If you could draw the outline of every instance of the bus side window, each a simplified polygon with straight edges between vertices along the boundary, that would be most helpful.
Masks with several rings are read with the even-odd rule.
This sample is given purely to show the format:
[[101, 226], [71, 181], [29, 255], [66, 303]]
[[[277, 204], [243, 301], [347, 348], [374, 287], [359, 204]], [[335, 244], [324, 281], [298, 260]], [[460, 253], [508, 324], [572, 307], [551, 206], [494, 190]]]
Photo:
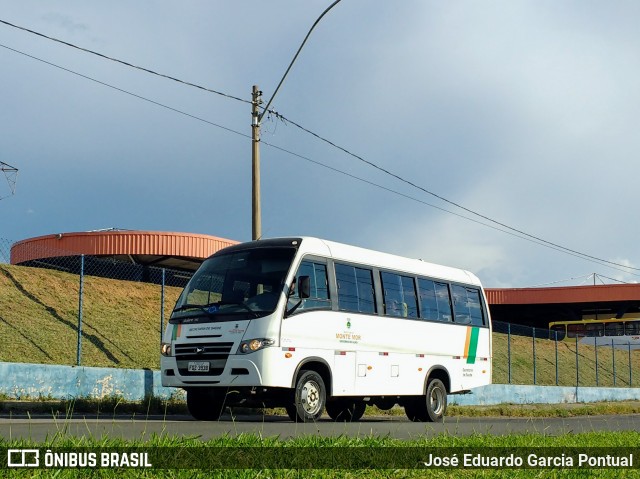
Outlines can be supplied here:
[[446, 322], [451, 321], [451, 307], [448, 286], [446, 283], [441, 283], [419, 277], [418, 282], [419, 295], [421, 303], [421, 317], [424, 319], [442, 321]]
[[384, 298], [384, 307], [386, 315], [412, 318], [418, 318], [417, 300], [413, 278], [392, 273], [385, 272], [381, 272], [381, 276]]
[[626, 322], [625, 325], [625, 334], [628, 335], [640, 335], [640, 321], [634, 321], [632, 322]]
[[610, 322], [605, 324], [605, 336], [624, 336], [624, 323], [620, 322]]
[[576, 337], [580, 338], [585, 336], [585, 331], [584, 324], [568, 324], [567, 327], [567, 337], [572, 338], [576, 338]]
[[587, 337], [600, 337], [604, 335], [604, 329], [603, 324], [599, 323], [587, 323], [585, 329], [585, 333]]
[[[300, 266], [296, 274], [296, 278], [303, 276], [308, 276], [310, 280], [310, 297], [303, 300], [298, 310], [321, 309], [331, 309], [329, 294], [327, 276], [327, 268], [325, 264], [311, 261], [303, 261]], [[296, 287], [293, 296], [292, 294], [289, 301], [298, 302], [300, 299], [299, 292]], [[300, 282], [296, 280], [296, 285]]]
[[467, 295], [467, 291], [465, 287], [457, 285], [452, 285], [452, 292], [454, 315], [454, 322], [462, 324], [471, 324], [471, 318]]
[[484, 311], [482, 305], [481, 295], [479, 290], [470, 288], [467, 288], [468, 301], [470, 314], [471, 318], [471, 324], [474, 326], [485, 326]]
[[376, 307], [373, 284], [373, 274], [371, 270], [343, 264], [335, 264], [335, 268], [338, 291], [338, 306], [340, 310], [368, 313], [376, 313]]

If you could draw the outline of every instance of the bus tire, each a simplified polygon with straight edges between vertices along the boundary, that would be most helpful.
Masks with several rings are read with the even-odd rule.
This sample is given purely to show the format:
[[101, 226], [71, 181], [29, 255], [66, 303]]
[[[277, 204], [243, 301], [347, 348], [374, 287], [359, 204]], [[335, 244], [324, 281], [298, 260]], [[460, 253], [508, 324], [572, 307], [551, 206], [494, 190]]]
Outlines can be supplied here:
[[327, 413], [333, 421], [352, 422], [360, 420], [364, 414], [366, 409], [366, 405], [363, 401], [346, 399], [336, 399], [331, 401], [327, 401], [326, 408]]
[[320, 418], [324, 410], [326, 401], [326, 390], [324, 382], [321, 376], [317, 372], [309, 370], [302, 370], [298, 377], [294, 391], [294, 395], [293, 408], [287, 409], [288, 414], [295, 412], [296, 419], [300, 422], [313, 422]]
[[297, 414], [297, 410], [296, 406], [292, 403], [284, 407], [290, 420], [294, 422], [299, 422], [298, 416]]
[[443, 382], [438, 379], [430, 379], [427, 385], [426, 396], [422, 396], [412, 399], [405, 403], [405, 413], [410, 420], [416, 422], [439, 422], [443, 420], [447, 405], [447, 392]]
[[433, 379], [428, 382], [426, 394], [426, 411], [429, 422], [438, 422], [442, 421], [446, 412], [447, 404], [447, 391], [443, 382], [439, 379]]
[[225, 396], [224, 392], [217, 392], [211, 389], [189, 389], [187, 392], [187, 409], [194, 419], [201, 421], [218, 421], [224, 409]]

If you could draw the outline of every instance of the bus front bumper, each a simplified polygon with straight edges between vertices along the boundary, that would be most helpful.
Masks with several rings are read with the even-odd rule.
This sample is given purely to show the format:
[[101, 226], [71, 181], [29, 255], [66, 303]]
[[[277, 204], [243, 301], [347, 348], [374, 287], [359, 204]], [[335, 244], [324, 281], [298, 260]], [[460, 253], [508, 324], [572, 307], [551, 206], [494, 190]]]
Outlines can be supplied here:
[[[293, 361], [289, 364], [283, 360], [284, 354], [280, 347], [271, 347], [245, 355], [231, 355], [221, 364], [217, 361], [210, 361], [209, 372], [188, 371], [189, 361], [177, 361], [175, 357], [161, 356], [161, 371], [162, 385], [166, 387], [176, 387], [183, 388], [221, 386], [247, 387], [291, 387], [291, 380], [296, 366]], [[208, 361], [190, 361], [193, 369], [200, 367], [194, 363], [204, 363]]]

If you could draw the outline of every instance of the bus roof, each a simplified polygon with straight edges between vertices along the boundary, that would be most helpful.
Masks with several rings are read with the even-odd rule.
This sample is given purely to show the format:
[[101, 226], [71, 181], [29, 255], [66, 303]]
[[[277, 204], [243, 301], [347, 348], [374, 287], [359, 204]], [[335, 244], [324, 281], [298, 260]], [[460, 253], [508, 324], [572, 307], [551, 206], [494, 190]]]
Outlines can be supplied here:
[[406, 273], [412, 275], [425, 276], [435, 279], [481, 286], [480, 281], [477, 276], [470, 272], [465, 270], [436, 264], [424, 261], [420, 259], [414, 259], [318, 238], [305, 236], [297, 237], [282, 237], [265, 239], [237, 244], [223, 249], [214, 254], [215, 255], [246, 249], [270, 247], [296, 247], [304, 254], [308, 254], [331, 258], [340, 261], [355, 263]]
[[381, 268], [404, 272], [414, 275], [422, 275], [437, 279], [476, 285], [480, 287], [480, 280], [471, 272], [461, 269], [435, 264], [419, 259], [415, 259], [330, 241], [307, 237], [303, 239], [303, 249], [308, 250], [304, 242], [314, 244], [316, 241], [328, 247], [332, 259], [362, 263]]

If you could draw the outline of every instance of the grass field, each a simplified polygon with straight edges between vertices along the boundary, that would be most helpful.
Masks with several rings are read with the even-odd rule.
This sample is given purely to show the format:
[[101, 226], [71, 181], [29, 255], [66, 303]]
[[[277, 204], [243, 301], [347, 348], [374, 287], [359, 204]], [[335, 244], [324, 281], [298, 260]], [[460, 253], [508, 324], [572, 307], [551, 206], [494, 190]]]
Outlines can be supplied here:
[[[180, 438], [157, 436], [143, 440], [76, 439], [60, 434], [41, 444], [25, 441], [0, 441], [0, 448], [43, 448], [53, 452], [68, 451], [100, 452], [136, 448], [149, 454], [149, 462], [159, 468], [140, 471], [135, 469], [92, 469], [76, 470], [72, 468], [19, 470], [0, 470], [4, 477], [54, 477], [59, 478], [94, 477], [181, 477], [286, 478], [310, 477], [317, 478], [337, 478], [456, 477], [524, 478], [555, 477], [638, 477], [640, 457], [633, 458], [635, 469], [596, 467], [588, 462], [578, 469], [577, 453], [587, 454], [592, 457], [609, 455], [613, 458], [628, 457], [630, 453], [638, 457], [637, 446], [640, 436], [639, 432], [611, 433], [592, 432], [551, 437], [540, 434], [509, 436], [476, 435], [467, 437], [444, 435], [407, 441], [375, 437], [355, 439], [346, 437], [326, 438], [311, 436], [283, 441], [278, 439], [249, 435], [232, 438], [224, 437], [203, 442], [196, 438]], [[464, 467], [464, 454], [474, 457], [520, 457], [524, 463], [519, 467], [473, 467], [473, 462]], [[423, 463], [430, 460], [429, 454], [436, 457], [457, 457], [461, 463], [453, 467], [425, 467]]]

